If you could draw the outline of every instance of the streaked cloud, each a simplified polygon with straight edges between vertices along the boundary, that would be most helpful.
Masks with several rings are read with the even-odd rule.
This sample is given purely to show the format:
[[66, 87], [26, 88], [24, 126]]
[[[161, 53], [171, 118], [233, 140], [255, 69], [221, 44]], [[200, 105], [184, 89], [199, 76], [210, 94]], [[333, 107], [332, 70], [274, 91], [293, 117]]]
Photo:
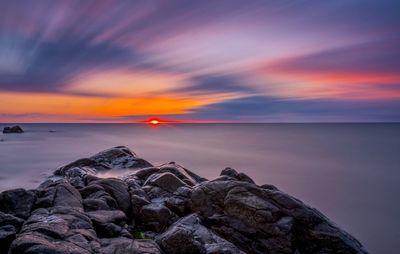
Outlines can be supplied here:
[[85, 121], [89, 119], [123, 121], [153, 115], [167, 115], [183, 119], [263, 121], [274, 119], [268, 114], [279, 115], [276, 119], [317, 119], [317, 114], [325, 119], [360, 119], [359, 114], [365, 121], [396, 120], [400, 95], [400, 29], [399, 2], [394, 0], [374, 1], [365, 0], [311, 1], [191, 1], [182, 0], [164, 1], [83, 1], [18, 0], [0, 2], [0, 100], [4, 106], [0, 108], [0, 121]]

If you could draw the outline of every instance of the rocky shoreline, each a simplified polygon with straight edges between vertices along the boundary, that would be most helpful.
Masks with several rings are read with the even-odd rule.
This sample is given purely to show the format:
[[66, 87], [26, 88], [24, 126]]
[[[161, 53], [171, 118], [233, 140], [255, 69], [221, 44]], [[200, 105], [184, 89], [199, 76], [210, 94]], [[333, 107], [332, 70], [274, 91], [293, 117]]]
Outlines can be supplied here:
[[[338, 227], [318, 211], [271, 185], [256, 185], [251, 178], [230, 168], [225, 168], [217, 179], [208, 180], [184, 168], [173, 162], [159, 166], [154, 166], [125, 147], [120, 146], [99, 153], [91, 157], [78, 160], [58, 169], [35, 190], [16, 189], [0, 192], [0, 254], [45, 254], [49, 253], [62, 254], [83, 254], [96, 253], [112, 254], [137, 253], [196, 254], [260, 253], [328, 254], [367, 253], [360, 243], [353, 237]], [[110, 170], [131, 170], [129, 174], [119, 178], [101, 178], [99, 173], [106, 172]]]

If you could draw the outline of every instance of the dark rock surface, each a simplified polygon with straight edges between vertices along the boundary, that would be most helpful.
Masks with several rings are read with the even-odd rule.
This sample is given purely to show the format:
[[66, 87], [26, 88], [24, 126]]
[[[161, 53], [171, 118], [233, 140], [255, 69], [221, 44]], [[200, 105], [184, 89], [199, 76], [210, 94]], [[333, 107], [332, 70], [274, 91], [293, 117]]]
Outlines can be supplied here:
[[17, 126], [8, 127], [4, 127], [3, 129], [3, 133], [5, 134], [14, 133], [22, 133], [24, 132], [22, 128], [21, 127], [17, 125]]
[[[138, 156], [127, 148], [120, 146], [99, 153], [89, 158], [81, 159], [55, 170], [54, 175], [50, 177], [35, 190], [14, 189], [0, 193], [0, 254], [37, 254], [42, 253], [71, 254], [94, 254], [158, 253], [173, 254], [177, 253], [222, 254], [246, 253], [289, 254], [356, 254], [367, 253], [357, 240], [337, 226], [315, 209], [308, 206], [297, 199], [282, 192], [272, 185], [267, 184], [259, 186], [248, 176], [231, 168], [224, 169], [218, 178], [210, 181], [172, 162], [156, 167]], [[98, 173], [105, 170], [131, 170], [131, 173], [120, 178], [101, 178]]]

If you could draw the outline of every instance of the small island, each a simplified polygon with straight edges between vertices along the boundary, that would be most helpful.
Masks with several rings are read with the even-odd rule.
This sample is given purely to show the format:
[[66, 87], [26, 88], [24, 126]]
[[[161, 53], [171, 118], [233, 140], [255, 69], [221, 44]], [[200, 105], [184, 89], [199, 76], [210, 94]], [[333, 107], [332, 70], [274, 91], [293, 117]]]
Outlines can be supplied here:
[[[85, 254], [94, 253], [103, 254], [143, 253], [190, 254], [245, 253], [330, 254], [339, 253], [346, 254], [367, 253], [361, 244], [353, 237], [341, 229], [314, 208], [268, 184], [258, 185], [248, 176], [231, 168], [224, 169], [218, 178], [210, 181], [173, 162], [156, 166], [141, 158], [126, 147], [120, 146], [99, 153], [89, 158], [84, 158], [59, 168], [35, 190], [16, 189], [0, 193], [0, 253], [18, 254], [29, 253]], [[100, 174], [111, 170], [129, 170], [132, 172], [117, 178], [102, 178]]]
[[4, 134], [15, 133], [22, 133], [24, 132], [22, 128], [20, 126], [16, 125], [16, 126], [9, 127], [5, 127], [3, 128], [3, 132]]

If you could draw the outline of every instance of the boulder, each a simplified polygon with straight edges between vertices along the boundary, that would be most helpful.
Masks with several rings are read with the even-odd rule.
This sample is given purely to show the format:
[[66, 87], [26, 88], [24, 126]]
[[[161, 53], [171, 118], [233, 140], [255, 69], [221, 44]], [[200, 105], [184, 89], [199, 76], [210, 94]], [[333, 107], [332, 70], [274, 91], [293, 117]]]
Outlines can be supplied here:
[[113, 178], [108, 178], [106, 179], [102, 179], [95, 181], [91, 182], [90, 185], [97, 184], [95, 185], [101, 186], [104, 190], [106, 192], [115, 200], [117, 204], [119, 209], [126, 213], [129, 217], [130, 216], [129, 212], [131, 208], [131, 202], [130, 198], [129, 189], [126, 183], [123, 181], [119, 179]]
[[141, 216], [141, 222], [143, 223], [143, 227], [148, 230], [159, 232], [163, 230], [173, 222], [175, 216], [168, 208], [161, 204], [153, 203], [143, 206], [140, 212]]
[[27, 190], [23, 189], [15, 189], [9, 190], [0, 193], [0, 211], [11, 214], [24, 219], [28, 218], [29, 216], [36, 198], [34, 191]]
[[10, 254], [33, 253], [33, 254], [52, 253], [66, 254], [69, 253], [80, 254], [99, 253], [100, 245], [90, 219], [79, 209], [71, 207], [63, 207], [60, 206], [52, 208], [40, 208], [33, 211], [31, 216], [24, 224], [21, 231], [16, 239], [12, 243], [10, 249]]
[[123, 236], [131, 238], [132, 237], [126, 229], [126, 222], [127, 220], [125, 214], [121, 211], [115, 210], [109, 211], [111, 210], [100, 210], [96, 211], [92, 211], [87, 213], [93, 224], [95, 230], [98, 236], [107, 238], [112, 237], [116, 237]]
[[167, 254], [178, 254], [182, 253], [191, 254], [209, 254], [214, 253], [235, 254], [244, 253], [233, 244], [225, 240], [214, 233], [201, 224], [201, 220], [197, 215], [193, 214], [179, 220], [170, 227], [167, 231], [156, 237], [156, 241], [164, 252]]
[[3, 128], [3, 132], [4, 134], [15, 133], [22, 133], [24, 132], [22, 128], [20, 126], [16, 125], [16, 126], [9, 127], [5, 127]]
[[155, 174], [151, 175], [146, 181], [144, 185], [156, 186], [160, 188], [165, 191], [172, 193], [178, 189], [179, 187], [188, 186], [188, 185], [173, 174], [168, 172], [164, 172], [166, 173]]
[[358, 241], [336, 226], [314, 209], [306, 205], [300, 201], [286, 194], [275, 189], [267, 189], [259, 187], [254, 184], [244, 181], [229, 180], [223, 181], [218, 180], [203, 183], [195, 187], [192, 194], [193, 210], [197, 212], [203, 216], [205, 224], [222, 237], [231, 242], [244, 251], [252, 253], [292, 253], [294, 249], [302, 253], [367, 253]]

